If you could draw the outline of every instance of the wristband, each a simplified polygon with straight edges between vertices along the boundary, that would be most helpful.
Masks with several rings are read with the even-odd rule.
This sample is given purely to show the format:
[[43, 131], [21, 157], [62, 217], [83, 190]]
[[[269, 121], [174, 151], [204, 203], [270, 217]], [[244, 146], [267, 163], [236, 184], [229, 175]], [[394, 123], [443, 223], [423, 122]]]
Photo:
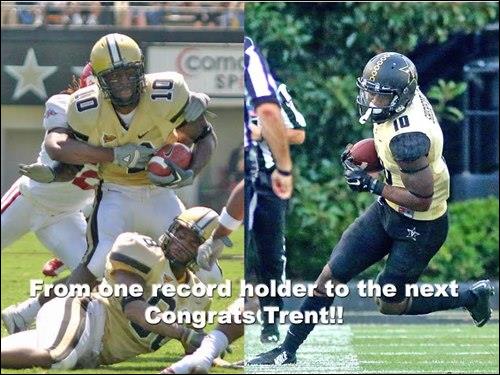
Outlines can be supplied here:
[[235, 219], [227, 212], [226, 207], [224, 207], [220, 215], [219, 219], [219, 223], [228, 229], [232, 231], [236, 230], [241, 224], [241, 221]]
[[385, 184], [376, 179], [375, 178], [371, 184], [370, 190], [373, 194], [381, 196]]
[[277, 167], [276, 166], [276, 171], [283, 176], [290, 176], [292, 175], [292, 171], [288, 171], [282, 170]]

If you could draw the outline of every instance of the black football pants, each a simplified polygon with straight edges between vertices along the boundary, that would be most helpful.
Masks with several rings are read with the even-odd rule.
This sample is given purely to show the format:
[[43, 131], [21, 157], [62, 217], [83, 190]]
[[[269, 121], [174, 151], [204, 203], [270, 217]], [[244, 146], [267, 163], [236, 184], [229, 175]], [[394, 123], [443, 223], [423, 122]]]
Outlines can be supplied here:
[[[271, 280], [276, 280], [277, 285], [284, 282], [286, 258], [285, 253], [285, 240], [284, 235], [286, 210], [289, 201], [278, 198], [272, 190], [270, 176], [272, 172], [259, 172], [254, 181], [246, 181], [245, 186], [245, 259], [246, 282], [255, 281], [259, 284], [265, 284], [269, 286]], [[268, 297], [259, 298], [261, 308], [268, 306], [276, 306], [282, 308], [283, 302], [281, 297]], [[263, 314], [264, 323], [266, 323], [267, 314]]]
[[333, 278], [341, 282], [346, 283], [366, 269], [388, 255], [384, 268], [378, 276], [378, 283], [382, 285], [389, 284], [395, 285], [397, 289], [396, 296], [389, 298], [382, 296], [382, 300], [389, 302], [401, 302], [405, 297], [405, 284], [411, 284], [416, 283], [431, 259], [438, 251], [445, 241], [448, 230], [448, 218], [446, 214], [432, 221], [421, 221], [412, 219], [396, 212], [381, 198], [375, 202], [360, 216], [353, 222], [343, 234], [340, 240], [333, 250], [328, 263], [332, 272]]

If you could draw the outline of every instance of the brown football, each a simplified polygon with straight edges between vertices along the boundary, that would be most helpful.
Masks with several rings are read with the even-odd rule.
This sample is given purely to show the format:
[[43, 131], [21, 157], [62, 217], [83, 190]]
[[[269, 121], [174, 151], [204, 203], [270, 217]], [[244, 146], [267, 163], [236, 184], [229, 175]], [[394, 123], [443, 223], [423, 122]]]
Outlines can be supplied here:
[[168, 144], [159, 149], [150, 160], [148, 164], [148, 171], [159, 176], [168, 176], [171, 174], [171, 170], [165, 162], [165, 160], [169, 160], [184, 169], [188, 168], [192, 159], [192, 153], [190, 148], [183, 144], [177, 142], [172, 144]]
[[382, 170], [383, 168], [378, 157], [373, 137], [372, 138], [364, 139], [354, 144], [350, 150], [350, 154], [355, 164], [360, 165], [363, 163], [367, 163], [366, 170], [367, 172], [371, 172], [378, 171]]

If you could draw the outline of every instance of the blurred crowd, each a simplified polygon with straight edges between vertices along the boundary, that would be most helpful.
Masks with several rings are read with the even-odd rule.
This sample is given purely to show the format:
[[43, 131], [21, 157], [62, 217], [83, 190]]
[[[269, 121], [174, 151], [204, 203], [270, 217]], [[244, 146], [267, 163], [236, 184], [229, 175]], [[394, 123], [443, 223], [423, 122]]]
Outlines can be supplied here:
[[7, 1], [1, 3], [1, 26], [13, 26], [26, 25], [36, 27], [44, 25], [69, 25], [80, 26], [113, 25], [123, 27], [176, 26], [240, 28], [244, 28], [244, 2], [146, 2], [116, 1], [110, 2], [82, 1], [26, 2], [11, 2]]

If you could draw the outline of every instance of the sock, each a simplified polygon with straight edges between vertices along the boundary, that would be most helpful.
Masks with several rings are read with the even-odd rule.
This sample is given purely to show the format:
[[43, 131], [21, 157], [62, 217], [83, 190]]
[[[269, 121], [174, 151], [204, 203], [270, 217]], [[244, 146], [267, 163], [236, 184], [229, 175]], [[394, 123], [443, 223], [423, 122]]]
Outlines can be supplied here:
[[[300, 346], [314, 328], [315, 324], [311, 323], [307, 324], [302, 322], [300, 323], [291, 325], [289, 329], [286, 337], [282, 345], [284, 349], [290, 352], [295, 353]], [[324, 297], [315, 296], [311, 297], [307, 297], [299, 310], [303, 313], [306, 311], [315, 311], [319, 313], [321, 309], [330, 307], [334, 299], [333, 297]]]
[[[204, 338], [200, 346], [193, 354], [186, 356], [181, 360], [168, 367], [176, 373], [191, 373], [195, 368], [198, 372], [201, 369], [208, 371], [212, 365], [214, 359], [220, 356], [229, 344], [226, 335], [220, 331], [214, 330]], [[200, 373], [206, 373], [205, 371]]]
[[17, 305], [17, 311], [23, 318], [28, 325], [32, 323], [35, 320], [38, 313], [41, 308], [38, 298], [34, 297], [35, 298], [30, 298], [21, 303]]
[[450, 296], [446, 297], [442, 296], [434, 297], [413, 297], [411, 307], [405, 314], [408, 315], [419, 315], [426, 314], [437, 311], [441, 311], [463, 307], [472, 307], [476, 302], [477, 298], [469, 289], [464, 291], [459, 291], [458, 297], [452, 297]]

